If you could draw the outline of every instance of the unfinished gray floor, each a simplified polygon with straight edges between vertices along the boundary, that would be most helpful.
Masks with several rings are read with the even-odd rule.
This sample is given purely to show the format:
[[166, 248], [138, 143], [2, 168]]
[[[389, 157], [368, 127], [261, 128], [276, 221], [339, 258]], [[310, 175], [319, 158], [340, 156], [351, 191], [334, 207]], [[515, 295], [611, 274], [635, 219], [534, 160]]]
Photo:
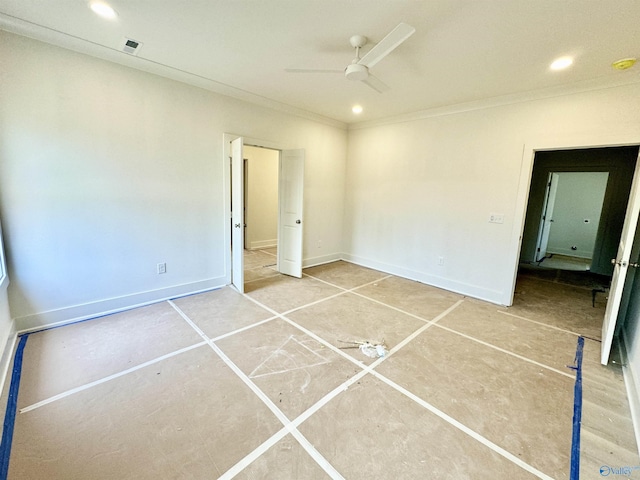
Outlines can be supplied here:
[[[574, 374], [567, 366], [573, 364], [578, 334], [598, 337], [604, 305], [592, 306], [590, 289], [558, 284], [530, 276], [520, 277], [514, 307], [501, 307], [344, 262], [306, 269], [301, 280], [278, 275], [270, 265], [269, 251], [259, 253], [244, 295], [225, 288], [30, 335], [26, 344], [9, 472], [11, 479], [237, 478], [256, 479], [375, 478], [486, 479], [569, 478]], [[585, 347], [581, 479], [600, 478], [600, 466], [640, 466], [620, 365], [599, 366], [599, 342], [587, 338]], [[370, 359], [357, 349], [344, 349], [346, 341], [384, 341], [391, 353], [382, 359]]]

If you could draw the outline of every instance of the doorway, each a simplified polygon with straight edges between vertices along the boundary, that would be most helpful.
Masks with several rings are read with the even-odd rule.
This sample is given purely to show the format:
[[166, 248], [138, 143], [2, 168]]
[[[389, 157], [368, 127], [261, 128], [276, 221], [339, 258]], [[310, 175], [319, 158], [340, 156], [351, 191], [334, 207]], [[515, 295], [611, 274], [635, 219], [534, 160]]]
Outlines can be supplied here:
[[590, 271], [605, 197], [609, 172], [549, 172], [539, 231], [535, 262], [538, 267], [578, 271]]
[[231, 134], [223, 134], [223, 157], [230, 160], [224, 163], [225, 192], [224, 199], [227, 213], [225, 223], [226, 236], [225, 275], [227, 283], [234, 286], [239, 292], [244, 293], [245, 212], [244, 147], [248, 146], [277, 151], [279, 159], [278, 180], [277, 248], [277, 271], [283, 274], [301, 278], [302, 273], [304, 175], [304, 149], [288, 150], [270, 142], [250, 139]]
[[272, 149], [245, 145], [243, 153], [244, 171], [244, 283], [270, 277], [278, 274], [277, 261], [278, 231], [278, 207], [280, 151]]
[[[603, 316], [601, 362], [607, 364], [617, 318], [620, 312], [620, 301], [631, 250], [629, 235], [635, 232], [640, 206], [640, 188], [637, 169], [638, 145], [618, 147], [583, 148], [537, 151], [531, 148], [525, 151], [524, 161], [527, 162], [527, 154], [531, 154], [531, 174], [528, 192], [528, 200], [524, 199], [525, 213], [522, 234], [519, 240], [520, 246], [519, 263], [513, 283], [512, 304], [517, 278], [524, 268], [536, 266], [548, 255], [539, 256], [547, 241], [544, 231], [546, 221], [548, 229], [549, 212], [556, 209], [549, 209], [549, 201], [554, 195], [552, 189], [555, 172], [599, 172], [608, 173], [590, 269], [584, 275], [595, 274], [606, 279], [604, 285], [594, 285], [591, 291], [594, 296], [599, 291], [606, 294], [606, 309]], [[556, 269], [556, 280], [564, 269]]]
[[519, 265], [545, 266], [554, 264], [546, 259], [551, 254], [590, 259], [589, 271], [599, 275], [612, 276], [613, 267], [609, 260], [615, 257], [625, 218], [639, 148], [634, 146], [542, 151], [535, 154], [527, 205]]

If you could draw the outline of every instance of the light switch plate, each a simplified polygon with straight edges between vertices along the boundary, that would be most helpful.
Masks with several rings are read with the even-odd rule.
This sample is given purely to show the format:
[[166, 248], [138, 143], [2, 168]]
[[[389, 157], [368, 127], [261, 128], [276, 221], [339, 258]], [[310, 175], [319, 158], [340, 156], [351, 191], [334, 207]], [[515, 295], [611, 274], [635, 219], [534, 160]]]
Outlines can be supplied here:
[[495, 223], [500, 224], [504, 223], [504, 214], [495, 213], [491, 213], [489, 218], [489, 222], [491, 223]]

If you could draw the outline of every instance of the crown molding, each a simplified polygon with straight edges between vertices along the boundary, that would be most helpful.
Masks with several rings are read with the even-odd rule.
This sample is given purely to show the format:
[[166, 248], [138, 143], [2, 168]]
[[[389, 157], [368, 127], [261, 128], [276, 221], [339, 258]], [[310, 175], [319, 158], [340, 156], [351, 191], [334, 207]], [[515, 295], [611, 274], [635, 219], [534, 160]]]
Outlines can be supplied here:
[[80, 53], [174, 80], [258, 106], [285, 113], [344, 130], [355, 130], [409, 122], [497, 107], [577, 94], [586, 92], [613, 88], [640, 83], [640, 77], [633, 71], [621, 72], [614, 77], [610, 76], [537, 90], [495, 97], [469, 102], [421, 110], [368, 121], [347, 123], [311, 112], [216, 81], [212, 79], [137, 56], [133, 56], [106, 46], [9, 15], [0, 13], [0, 29]]
[[348, 130], [355, 130], [415, 121], [437, 117], [457, 114], [467, 112], [552, 98], [567, 96], [592, 91], [603, 90], [636, 84], [640, 84], [640, 76], [630, 72], [625, 72], [613, 78], [609, 77], [588, 80], [559, 86], [484, 99], [470, 102], [422, 110], [380, 119], [348, 124]]
[[343, 122], [311, 112], [216, 81], [212, 79], [137, 56], [133, 56], [115, 49], [75, 36], [12, 16], [0, 12], [0, 29], [80, 53], [174, 80], [256, 105], [296, 116], [341, 129], [346, 130], [348, 125]]

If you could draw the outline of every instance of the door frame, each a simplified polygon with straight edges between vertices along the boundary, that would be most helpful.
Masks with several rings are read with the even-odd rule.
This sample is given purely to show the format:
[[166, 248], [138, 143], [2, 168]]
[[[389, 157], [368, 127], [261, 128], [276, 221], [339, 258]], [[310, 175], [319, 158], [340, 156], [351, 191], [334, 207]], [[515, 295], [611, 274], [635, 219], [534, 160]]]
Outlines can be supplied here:
[[[509, 287], [506, 291], [504, 305], [509, 306], [513, 304], [519, 264], [519, 260], [525, 224], [527, 207], [530, 191], [536, 152], [544, 151], [629, 146], [640, 147], [640, 134], [634, 133], [617, 137], [605, 136], [599, 141], [593, 139], [599, 135], [587, 133], [583, 139], [571, 140], [540, 140], [533, 143], [524, 145], [520, 174], [520, 178], [515, 209], [511, 245], [509, 256], [512, 267], [512, 274]], [[633, 180], [628, 202], [636, 195], [640, 194], [640, 160], [636, 162]], [[627, 208], [625, 215], [625, 225], [633, 213]]]
[[538, 239], [536, 243], [535, 258], [535, 262], [541, 262], [546, 255], [551, 228], [552, 218], [547, 218], [553, 215], [557, 190], [559, 181], [558, 172], [549, 172], [543, 205], [543, 209], [538, 234]]
[[4, 246], [1, 221], [0, 222], [0, 290], [8, 288], [9, 282], [5, 254], [4, 250]]
[[223, 133], [223, 193], [224, 215], [225, 261], [224, 260], [225, 276], [225, 283], [229, 286], [232, 282], [232, 265], [231, 250], [232, 246], [231, 241], [231, 175], [231, 165], [229, 160], [231, 157], [231, 142], [236, 139], [242, 137], [244, 145], [267, 148], [280, 151], [285, 150], [283, 146], [274, 142], [259, 139], [243, 135], [230, 133]]
[[[231, 157], [231, 142], [236, 139], [242, 137], [244, 145], [276, 150], [280, 152], [279, 169], [281, 165], [281, 156], [283, 151], [291, 149], [278, 143], [238, 134], [228, 133], [223, 133], [223, 194], [224, 216], [224, 243], [225, 255], [224, 266], [225, 272], [224, 276], [226, 285], [232, 285], [232, 263], [231, 250], [232, 246], [231, 241], [232, 231], [231, 227], [232, 223], [231, 214], [231, 165], [229, 160]], [[279, 272], [279, 264], [276, 267]], [[280, 217], [277, 221], [280, 222]], [[280, 192], [280, 185], [278, 189]]]
[[[520, 177], [514, 212], [514, 219], [511, 237], [509, 256], [512, 274], [504, 291], [503, 305], [510, 306], [513, 302], [526, 216], [526, 213], [530, 191], [535, 156], [536, 152], [545, 151], [610, 147], [640, 146], [640, 133], [632, 133], [620, 135], [600, 135], [596, 132], [588, 132], [583, 134], [578, 138], [567, 139], [549, 138], [537, 140], [524, 144], [520, 172]], [[640, 166], [636, 163], [636, 174]]]
[[230, 160], [231, 180], [230, 184], [231, 194], [231, 218], [232, 222], [230, 243], [231, 241], [231, 285], [235, 287], [240, 293], [244, 293], [244, 238], [245, 234], [244, 229], [245, 220], [244, 211], [244, 180], [243, 176], [244, 172], [244, 138], [238, 137], [231, 142], [231, 156]]
[[[627, 202], [629, 197], [624, 195], [624, 190], [619, 183], [620, 174], [618, 172], [623, 163], [617, 158], [615, 162], [609, 162], [611, 166], [606, 168], [578, 165], [578, 168], [553, 165], [549, 169], [538, 229], [538, 239], [536, 245], [534, 263], [539, 263], [545, 258], [549, 248], [550, 232], [557, 233], [567, 226], [555, 224], [556, 202], [560, 178], [566, 178], [572, 175], [589, 174], [604, 177], [604, 187], [598, 206], [600, 212], [596, 215], [591, 215], [593, 226], [593, 235], [591, 239], [593, 246], [590, 250], [580, 249], [580, 255], [567, 249], [563, 252], [557, 250], [555, 253], [571, 256], [576, 256], [590, 260], [589, 265], [594, 264], [598, 265], [603, 255], [604, 244], [606, 239], [611, 237], [611, 233], [603, 228], [613, 215], [613, 199], [624, 198]], [[576, 150], [562, 150], [550, 152], [553, 154], [570, 155]], [[527, 214], [536, 217], [535, 213], [528, 207]], [[540, 187], [532, 183], [531, 188], [539, 191]], [[545, 171], [544, 167], [536, 163], [534, 171], [540, 167]], [[568, 198], [565, 192], [560, 198], [565, 200]], [[531, 222], [528, 218], [524, 221], [531, 227]], [[529, 261], [525, 251], [525, 257], [519, 260]], [[580, 182], [581, 188], [584, 188], [584, 183]], [[627, 187], [631, 189], [631, 181]], [[527, 230], [527, 224], [525, 224], [525, 234]], [[603, 148], [596, 151], [603, 152]], [[634, 157], [634, 164], [638, 160]], [[599, 271], [595, 273], [607, 274]], [[584, 165], [589, 162], [585, 159]], [[621, 195], [615, 194], [617, 190]], [[615, 153], [619, 155], [619, 149]], [[588, 252], [589, 257], [585, 256]], [[534, 194], [533, 190], [530, 195]]]

